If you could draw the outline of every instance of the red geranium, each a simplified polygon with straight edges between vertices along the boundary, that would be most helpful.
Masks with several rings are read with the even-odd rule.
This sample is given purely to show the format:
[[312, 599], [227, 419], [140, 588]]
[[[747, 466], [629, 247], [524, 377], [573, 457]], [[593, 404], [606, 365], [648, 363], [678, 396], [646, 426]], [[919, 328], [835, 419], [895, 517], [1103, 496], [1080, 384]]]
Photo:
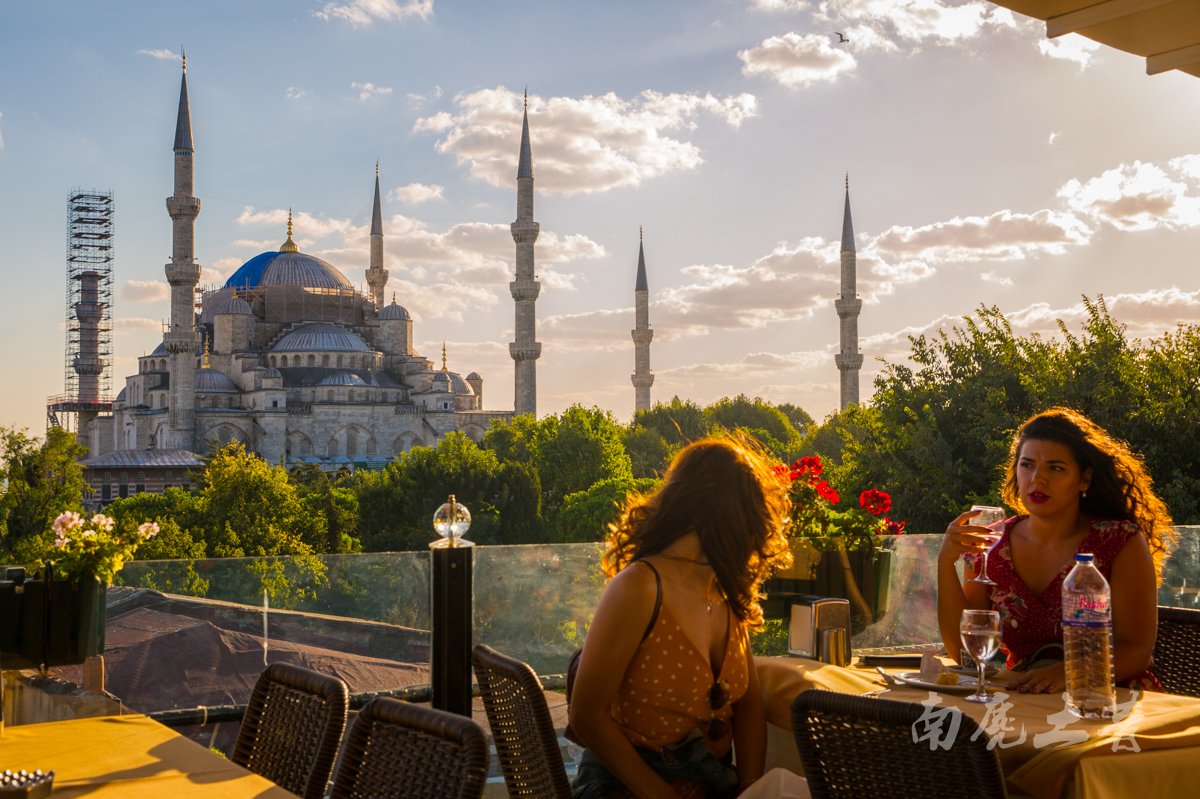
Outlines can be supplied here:
[[890, 496], [885, 492], [875, 489], [868, 489], [860, 494], [860, 505], [870, 513], [877, 516], [890, 510], [892, 503]]
[[905, 534], [905, 530], [906, 522], [902, 521], [898, 522], [894, 521], [887, 517], [883, 517], [887, 528], [880, 534], [893, 535], [901, 535]]
[[809, 474], [813, 479], [823, 473], [823, 465], [819, 456], [808, 456], [801, 458], [794, 463], [792, 467], [794, 478]]
[[840, 497], [834, 488], [829, 485], [827, 481], [822, 480], [812, 484], [821, 497], [832, 504], [836, 504], [840, 501]]

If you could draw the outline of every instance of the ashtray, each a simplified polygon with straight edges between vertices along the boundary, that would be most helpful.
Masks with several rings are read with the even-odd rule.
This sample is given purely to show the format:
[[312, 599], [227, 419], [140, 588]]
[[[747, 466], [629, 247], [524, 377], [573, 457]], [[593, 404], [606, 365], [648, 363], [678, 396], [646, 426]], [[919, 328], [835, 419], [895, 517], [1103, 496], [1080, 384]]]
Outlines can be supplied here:
[[40, 769], [30, 773], [23, 769], [16, 772], [7, 769], [0, 774], [0, 799], [39, 799], [50, 796], [55, 772], [43, 773]]

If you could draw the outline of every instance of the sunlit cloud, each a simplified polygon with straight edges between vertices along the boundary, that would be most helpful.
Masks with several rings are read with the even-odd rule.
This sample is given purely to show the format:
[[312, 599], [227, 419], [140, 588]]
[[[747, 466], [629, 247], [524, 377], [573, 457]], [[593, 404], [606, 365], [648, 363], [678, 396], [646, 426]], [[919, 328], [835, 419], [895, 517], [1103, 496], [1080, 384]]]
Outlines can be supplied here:
[[1072, 61], [1078, 64], [1081, 69], [1087, 67], [1096, 51], [1100, 48], [1100, 44], [1077, 34], [1073, 33], [1054, 39], [1042, 39], [1038, 41], [1039, 50], [1045, 55], [1052, 58]]
[[742, 73], [748, 76], [765, 75], [788, 87], [804, 87], [814, 82], [834, 80], [842, 73], [852, 71], [857, 63], [854, 57], [844, 50], [833, 47], [827, 35], [787, 33], [764, 40], [761, 45], [739, 52], [738, 57], [744, 62]]
[[392, 93], [392, 88], [377, 86], [370, 82], [362, 83], [352, 82], [351, 87], [359, 90], [359, 99], [364, 101], [374, 97], [380, 96]]
[[426, 19], [433, 13], [433, 0], [409, 0], [403, 3], [396, 0], [353, 0], [345, 5], [334, 2], [326, 3], [321, 11], [312, 11], [313, 16], [326, 20], [340, 19], [356, 26], [367, 26], [378, 20], [389, 21], [393, 20], [401, 21], [414, 16]]
[[138, 54], [145, 54], [160, 60], [182, 61], [182, 55], [175, 53], [168, 49], [142, 49], [137, 51]]
[[411, 204], [417, 204], [436, 199], [443, 199], [444, 187], [439, 185], [426, 185], [418, 183], [411, 183], [406, 186], [400, 187], [389, 192], [387, 196], [389, 200], [403, 202]]

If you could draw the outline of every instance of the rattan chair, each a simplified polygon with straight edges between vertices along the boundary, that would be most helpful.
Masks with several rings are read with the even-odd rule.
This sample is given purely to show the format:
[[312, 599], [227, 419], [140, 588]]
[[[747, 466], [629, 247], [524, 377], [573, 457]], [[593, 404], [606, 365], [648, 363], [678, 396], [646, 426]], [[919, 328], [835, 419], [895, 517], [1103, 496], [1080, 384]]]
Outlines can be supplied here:
[[529, 665], [496, 652], [487, 646], [479, 645], [474, 648], [472, 660], [508, 793], [510, 799], [571, 799], [571, 790], [558, 742], [540, 681]]
[[1200, 698], [1200, 610], [1159, 606], [1157, 633], [1153, 655], [1154, 665], [1152, 670], [1166, 692], [1173, 694]]
[[[932, 752], [928, 739], [914, 742], [914, 727], [927, 709], [923, 705], [812, 689], [801, 692], [791, 706], [792, 726], [803, 767], [813, 799], [862, 799], [909, 799], [915, 795], [928, 799], [1004, 799], [1008, 796], [997, 753], [987, 750], [988, 736], [982, 733], [973, 739], [980, 727], [964, 713], [952, 745], [948, 750], [942, 745]], [[948, 733], [953, 719], [945, 718], [941, 728]], [[928, 727], [923, 723], [916, 727], [922, 738]]]
[[479, 725], [469, 718], [389, 698], [374, 698], [359, 712], [348, 733], [346, 747], [335, 776], [331, 799], [385, 799], [392, 797], [407, 799], [480, 799], [486, 784], [489, 759], [487, 739]]
[[231, 758], [233, 762], [268, 779], [304, 799], [321, 799], [328, 784], [347, 719], [348, 705], [348, 688], [342, 680], [291, 664], [275, 663], [267, 667], [259, 677], [249, 701]]

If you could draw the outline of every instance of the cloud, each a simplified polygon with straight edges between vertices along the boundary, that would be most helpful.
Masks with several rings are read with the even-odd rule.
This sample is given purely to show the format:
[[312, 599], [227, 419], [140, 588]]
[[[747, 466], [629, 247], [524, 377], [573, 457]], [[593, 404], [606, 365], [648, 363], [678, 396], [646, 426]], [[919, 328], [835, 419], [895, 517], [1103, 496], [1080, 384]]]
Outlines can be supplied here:
[[150, 318], [127, 317], [114, 319], [114, 329], [119, 332], [125, 332], [149, 330], [161, 330], [161, 322]]
[[981, 279], [986, 282], [992, 282], [1005, 287], [1010, 287], [1014, 285], [1012, 278], [999, 276], [992, 272], [985, 272], [980, 275]]
[[738, 56], [744, 63], [742, 73], [747, 76], [765, 75], [788, 87], [802, 87], [818, 81], [835, 80], [840, 73], [852, 71], [858, 65], [853, 56], [844, 50], [831, 47], [829, 36], [818, 34], [806, 34], [788, 33], [763, 40], [762, 45], [738, 52]]
[[123, 286], [119, 289], [116, 296], [117, 300], [127, 302], [143, 302], [166, 301], [170, 299], [170, 288], [167, 283], [155, 280], [147, 281], [127, 280]]
[[803, 0], [749, 0], [749, 6], [752, 10], [773, 12], [790, 11], [798, 11], [807, 7], [808, 3]]
[[843, 21], [860, 23], [888, 38], [895, 37], [917, 43], [930, 39], [943, 43], [959, 43], [978, 36], [986, 26], [1015, 27], [1016, 23], [1012, 13], [1006, 9], [992, 7], [990, 3], [972, 2], [951, 6], [936, 0], [828, 0], [820, 4], [817, 19], [823, 21]]
[[433, 14], [433, 0], [408, 0], [402, 3], [395, 0], [353, 0], [349, 3], [341, 4], [333, 2], [326, 3], [322, 10], [311, 12], [314, 16], [328, 21], [337, 18], [356, 26], [364, 26], [372, 24], [377, 19], [387, 21], [395, 20], [402, 21], [410, 17], [418, 16], [422, 19], [426, 19]]
[[1005, 209], [985, 217], [957, 217], [949, 221], [919, 227], [895, 226], [869, 241], [869, 248], [883, 254], [937, 262], [967, 262], [987, 260], [1020, 260], [1039, 253], [1062, 254], [1068, 245], [1086, 244], [1090, 238], [1091, 230], [1073, 214], [1044, 209], [1031, 214], [1014, 213]]
[[369, 82], [365, 83], [360, 83], [354, 82], [350, 85], [355, 89], [359, 89], [359, 99], [364, 101], [373, 97], [392, 93], [393, 89], [385, 87], [378, 87]]
[[[1162, 227], [1176, 229], [1200, 226], [1200, 197], [1189, 196], [1187, 183], [1171, 179], [1162, 167], [1136, 161], [1130, 166], [1123, 164], [1083, 183], [1073, 178], [1057, 192], [1072, 209], [1125, 231], [1142, 231]], [[1169, 168], [1195, 180], [1197, 156], [1185, 156], [1169, 162]]]
[[1100, 44], [1077, 34], [1073, 33], [1054, 39], [1042, 39], [1038, 41], [1039, 50], [1048, 57], [1076, 62], [1082, 69], [1087, 67], [1094, 53], [1100, 48]]
[[233, 243], [235, 246], [252, 248], [261, 250], [266, 249], [273, 249], [282, 243], [273, 239], [256, 240], [248, 239], [236, 239]]
[[398, 188], [387, 194], [388, 200], [416, 204], [435, 199], [443, 199], [444, 187], [436, 184], [428, 185], [417, 183], [411, 183], [406, 186]]
[[[531, 139], [537, 188], [544, 193], [568, 194], [606, 191], [614, 188], [639, 185], [642, 181], [675, 171], [695, 169], [703, 162], [698, 146], [664, 135], [664, 131], [695, 130], [700, 112], [714, 115], [735, 128], [757, 114], [757, 99], [749, 94], [717, 98], [710, 94], [662, 94], [648, 90], [629, 101], [610, 93], [602, 96], [529, 98]], [[444, 137], [435, 144], [437, 152], [454, 155], [459, 164], [469, 164], [471, 174], [494, 186], [511, 187], [517, 168], [522, 119], [522, 95], [501, 87], [455, 96], [458, 114], [443, 112], [416, 121], [414, 131], [433, 131]]]
[[299, 99], [311, 95], [311, 92], [306, 90], [302, 90], [296, 87], [288, 87], [286, 95], [288, 99]]
[[1056, 139], [1061, 135], [1060, 132], [1054, 131], [1049, 134], [1048, 144], [1053, 145]]
[[215, 283], [222, 284], [244, 263], [244, 259], [233, 257], [226, 257], [217, 260], [211, 265], [203, 266], [201, 277], [205, 284], [211, 284]]
[[182, 61], [181, 55], [173, 52], [168, 49], [142, 49], [137, 51], [138, 54], [144, 54], [149, 55], [157, 59], [163, 60]]

